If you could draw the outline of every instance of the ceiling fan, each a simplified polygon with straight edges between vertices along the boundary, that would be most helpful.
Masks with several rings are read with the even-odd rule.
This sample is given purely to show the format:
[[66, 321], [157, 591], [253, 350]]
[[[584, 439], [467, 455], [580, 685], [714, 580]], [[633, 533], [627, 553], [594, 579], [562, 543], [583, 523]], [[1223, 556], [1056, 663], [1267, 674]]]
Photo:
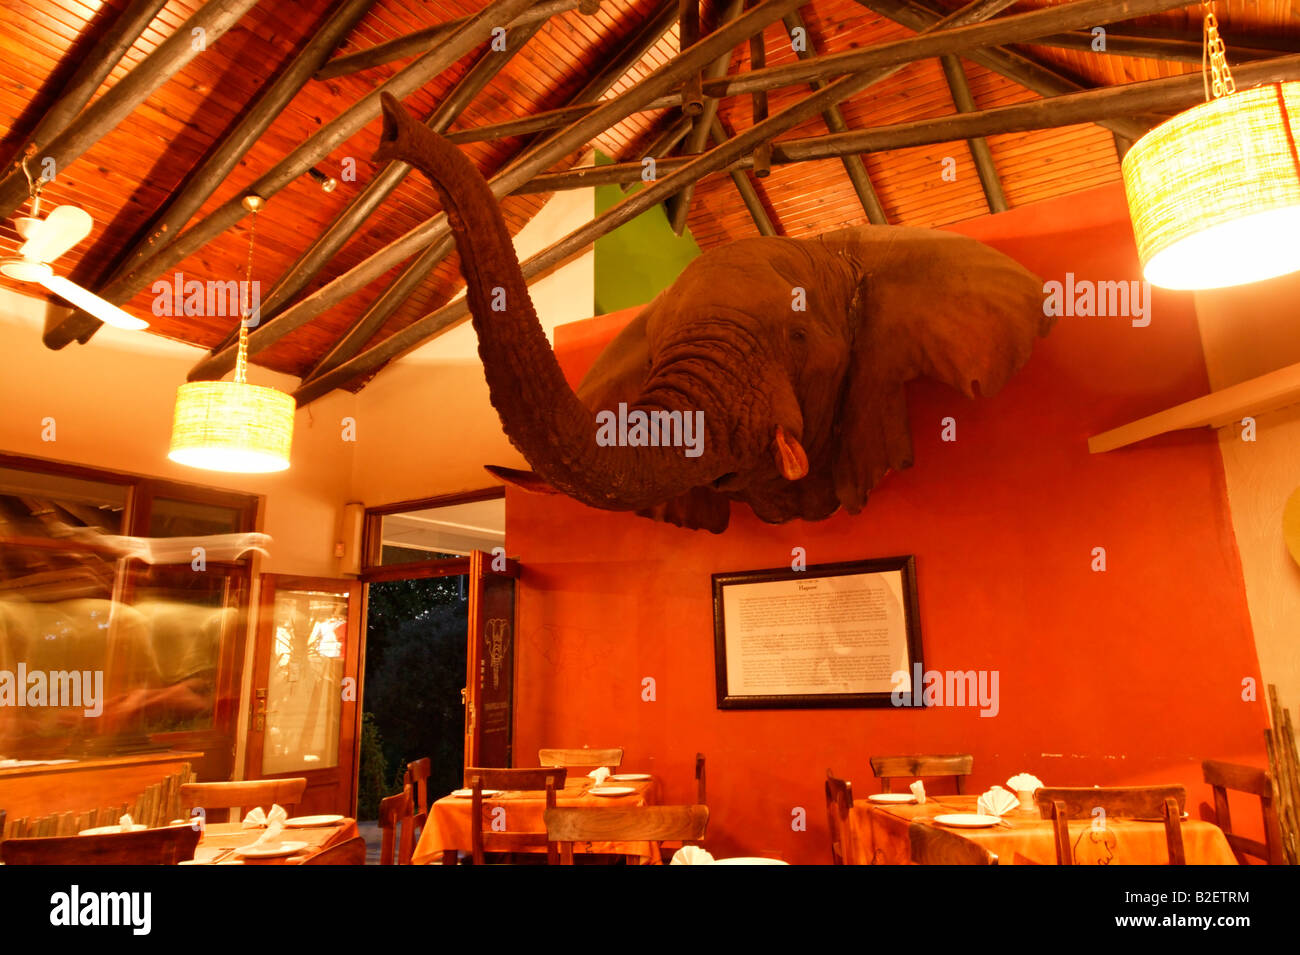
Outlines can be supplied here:
[[40, 197], [36, 194], [32, 199], [32, 215], [14, 217], [15, 228], [24, 241], [16, 257], [0, 258], [0, 273], [15, 280], [39, 283], [50, 291], [105, 323], [120, 328], [134, 330], [147, 328], [149, 323], [132, 315], [67, 279], [54, 273], [50, 263], [81, 242], [93, 228], [93, 218], [81, 208], [70, 205], [57, 206], [43, 219], [39, 217]]

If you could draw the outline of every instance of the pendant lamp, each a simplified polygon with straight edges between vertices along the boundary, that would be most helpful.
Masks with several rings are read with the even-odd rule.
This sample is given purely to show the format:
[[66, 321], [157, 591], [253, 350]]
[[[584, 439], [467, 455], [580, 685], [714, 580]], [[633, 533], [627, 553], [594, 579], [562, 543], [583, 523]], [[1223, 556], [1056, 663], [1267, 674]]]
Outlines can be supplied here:
[[1300, 81], [1278, 82], [1236, 92], [1211, 2], [1203, 0], [1205, 51], [1212, 77], [1212, 91], [1207, 83], [1207, 100], [1154, 128], [1134, 144], [1122, 161], [1122, 175], [1144, 277], [1154, 285], [1171, 289], [1210, 289], [1244, 284], [1300, 270]]
[[[296, 403], [292, 396], [273, 388], [249, 384], [246, 380], [248, 323], [250, 313], [243, 307], [239, 332], [238, 355], [233, 381], [198, 381], [182, 384], [177, 392], [169, 458], [178, 463], [209, 470], [246, 473], [266, 473], [288, 469]], [[243, 203], [254, 215], [249, 244], [248, 282], [251, 278], [256, 214], [263, 204], [261, 197], [246, 196]], [[241, 295], [241, 303], [247, 303], [247, 297]]]

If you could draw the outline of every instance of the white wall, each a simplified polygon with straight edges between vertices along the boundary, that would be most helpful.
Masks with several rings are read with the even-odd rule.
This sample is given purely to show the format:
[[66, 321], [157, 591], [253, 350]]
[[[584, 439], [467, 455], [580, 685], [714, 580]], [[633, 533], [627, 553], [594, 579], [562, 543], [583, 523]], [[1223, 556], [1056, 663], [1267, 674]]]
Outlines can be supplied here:
[[[1286, 500], [1300, 485], [1300, 405], [1257, 416], [1256, 441], [1244, 441], [1241, 426], [1222, 428], [1220, 441], [1233, 524], [1241, 556], [1247, 596], [1263, 680], [1278, 686], [1281, 703], [1295, 715], [1300, 704], [1300, 642], [1295, 635], [1300, 619], [1300, 568], [1289, 554], [1282, 536], [1282, 515]], [[1300, 274], [1238, 288], [1197, 293], [1196, 305], [1211, 388], [1217, 390], [1300, 361]]]

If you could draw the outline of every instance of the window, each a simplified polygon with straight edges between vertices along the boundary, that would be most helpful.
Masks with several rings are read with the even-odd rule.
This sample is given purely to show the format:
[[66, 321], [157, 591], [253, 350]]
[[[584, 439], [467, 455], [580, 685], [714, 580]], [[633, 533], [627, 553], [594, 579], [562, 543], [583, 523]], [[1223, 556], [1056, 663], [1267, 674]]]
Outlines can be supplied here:
[[[0, 758], [40, 759], [73, 758], [172, 748], [206, 751], [211, 758], [198, 766], [205, 776], [221, 774], [232, 757], [244, 624], [249, 598], [249, 557], [218, 552], [199, 560], [191, 547], [211, 535], [253, 531], [256, 497], [0, 455], [0, 735]], [[159, 537], [188, 539], [173, 547], [157, 547]]]

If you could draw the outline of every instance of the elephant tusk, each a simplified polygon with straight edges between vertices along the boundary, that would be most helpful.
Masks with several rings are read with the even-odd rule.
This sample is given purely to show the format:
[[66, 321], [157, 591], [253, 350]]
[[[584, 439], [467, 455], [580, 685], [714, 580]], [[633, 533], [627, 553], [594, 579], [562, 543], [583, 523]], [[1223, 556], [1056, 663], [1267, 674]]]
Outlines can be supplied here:
[[779, 424], [776, 428], [773, 444], [778, 469], [787, 480], [793, 481], [803, 479], [810, 469], [807, 456], [799, 441], [788, 435]]

